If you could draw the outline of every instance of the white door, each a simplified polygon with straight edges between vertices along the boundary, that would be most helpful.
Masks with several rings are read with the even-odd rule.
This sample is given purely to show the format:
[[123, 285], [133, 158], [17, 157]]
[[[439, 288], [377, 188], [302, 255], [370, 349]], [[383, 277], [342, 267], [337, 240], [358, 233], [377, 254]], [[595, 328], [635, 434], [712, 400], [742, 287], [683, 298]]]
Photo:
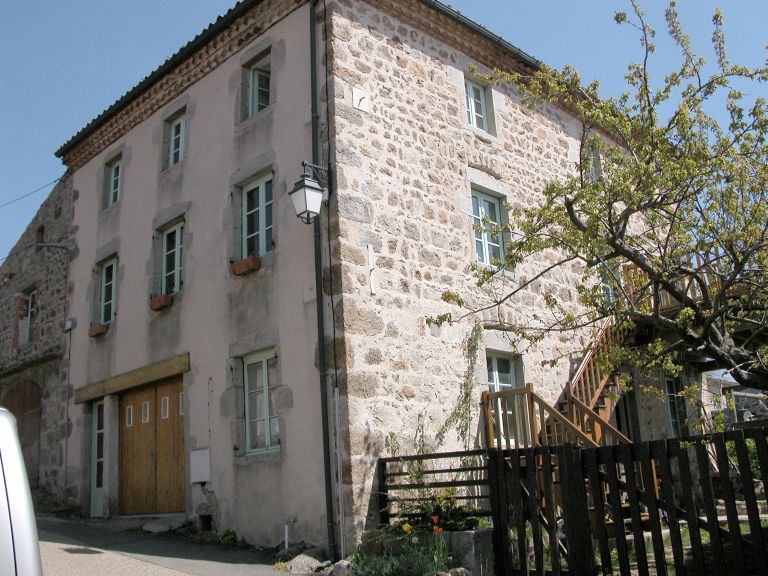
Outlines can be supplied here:
[[92, 439], [91, 449], [92, 455], [91, 508], [91, 517], [104, 517], [103, 501], [105, 468], [104, 461], [104, 443], [105, 439], [104, 432], [105, 425], [104, 410], [104, 401], [100, 400], [93, 404]]

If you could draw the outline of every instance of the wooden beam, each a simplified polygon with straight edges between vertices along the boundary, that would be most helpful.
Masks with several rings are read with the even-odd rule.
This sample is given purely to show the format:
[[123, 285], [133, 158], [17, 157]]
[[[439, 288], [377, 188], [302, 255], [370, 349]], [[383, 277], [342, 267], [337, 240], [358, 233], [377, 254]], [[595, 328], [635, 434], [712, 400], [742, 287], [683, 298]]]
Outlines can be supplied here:
[[189, 353], [184, 353], [165, 360], [111, 377], [94, 383], [88, 384], [75, 390], [74, 399], [77, 404], [93, 400], [109, 394], [113, 394], [177, 375], [189, 370], [190, 366]]

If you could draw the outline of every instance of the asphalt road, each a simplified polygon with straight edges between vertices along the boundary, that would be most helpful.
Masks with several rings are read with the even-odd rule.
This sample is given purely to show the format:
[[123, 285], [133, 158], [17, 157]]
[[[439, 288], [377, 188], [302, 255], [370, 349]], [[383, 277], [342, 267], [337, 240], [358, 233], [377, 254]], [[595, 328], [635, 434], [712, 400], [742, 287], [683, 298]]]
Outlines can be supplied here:
[[38, 518], [38, 528], [43, 569], [47, 576], [286, 576], [271, 565], [271, 557], [250, 548], [230, 548], [213, 544], [196, 542], [181, 536], [170, 534], [151, 535], [136, 529], [125, 530], [81, 520], [66, 520], [47, 516]]

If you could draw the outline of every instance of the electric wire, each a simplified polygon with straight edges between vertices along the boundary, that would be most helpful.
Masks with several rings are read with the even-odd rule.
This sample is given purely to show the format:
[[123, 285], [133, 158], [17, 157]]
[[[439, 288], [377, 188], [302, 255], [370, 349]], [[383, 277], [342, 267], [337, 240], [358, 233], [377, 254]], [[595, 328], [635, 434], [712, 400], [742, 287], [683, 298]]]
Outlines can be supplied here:
[[0, 204], [0, 208], [2, 208], [26, 198], [51, 186], [58, 182], [62, 178], [57, 178], [52, 181], [32, 191], [15, 198], [4, 203]]

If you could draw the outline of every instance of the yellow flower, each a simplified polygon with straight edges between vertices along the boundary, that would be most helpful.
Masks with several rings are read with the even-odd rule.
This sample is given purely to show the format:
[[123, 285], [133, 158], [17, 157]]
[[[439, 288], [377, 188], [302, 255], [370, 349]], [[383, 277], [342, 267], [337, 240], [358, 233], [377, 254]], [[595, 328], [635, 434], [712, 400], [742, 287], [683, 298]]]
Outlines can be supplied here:
[[412, 527], [409, 523], [405, 523], [402, 525], [402, 529], [406, 534], [410, 534], [411, 533], [413, 528]]

